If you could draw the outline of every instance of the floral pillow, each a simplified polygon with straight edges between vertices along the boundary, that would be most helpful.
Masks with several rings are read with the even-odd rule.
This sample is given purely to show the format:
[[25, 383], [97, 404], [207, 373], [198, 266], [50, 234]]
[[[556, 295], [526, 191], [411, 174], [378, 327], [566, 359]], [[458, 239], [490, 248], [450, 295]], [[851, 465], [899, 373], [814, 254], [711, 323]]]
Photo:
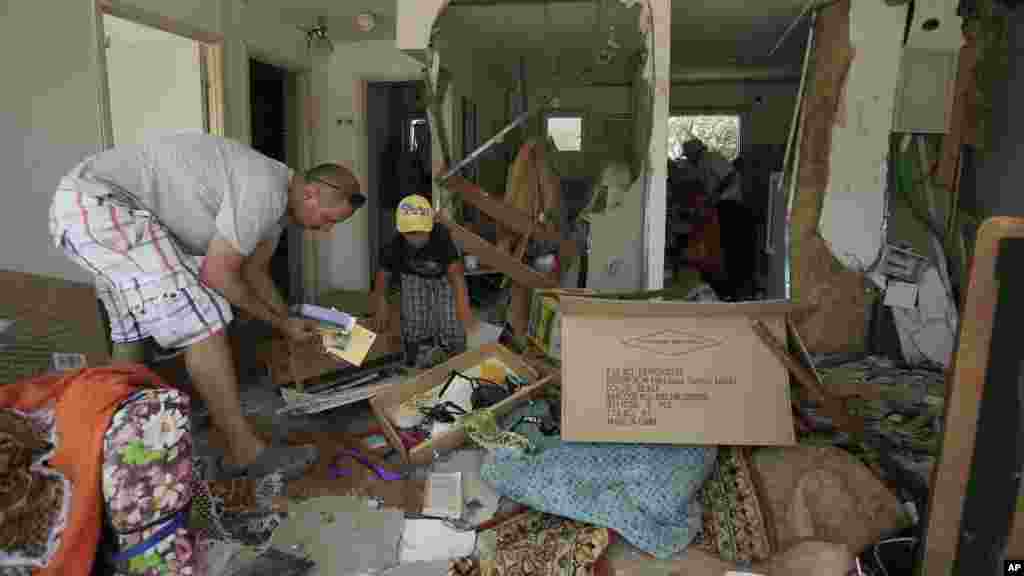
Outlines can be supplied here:
[[193, 543], [186, 524], [191, 497], [191, 476], [192, 470], [189, 399], [179, 391], [168, 389], [147, 389], [134, 394], [115, 414], [105, 435], [102, 487], [109, 519], [117, 538], [117, 553], [112, 560], [120, 573], [147, 576], [174, 574], [194, 575]]

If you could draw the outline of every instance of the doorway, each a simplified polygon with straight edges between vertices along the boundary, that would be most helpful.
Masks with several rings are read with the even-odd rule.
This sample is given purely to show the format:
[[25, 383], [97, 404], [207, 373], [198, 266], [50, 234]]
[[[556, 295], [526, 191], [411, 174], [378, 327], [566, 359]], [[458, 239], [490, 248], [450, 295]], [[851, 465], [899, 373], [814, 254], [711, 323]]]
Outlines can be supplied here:
[[111, 144], [119, 146], [141, 143], [154, 134], [184, 131], [208, 131], [210, 127], [205, 70], [207, 65], [204, 44], [197, 40], [105, 13], [103, 19], [105, 58], [111, 120]]
[[[301, 119], [297, 116], [301, 99], [299, 92], [300, 74], [285, 68], [254, 59], [249, 60], [251, 135], [252, 148], [265, 155], [288, 165], [297, 171], [303, 169], [302, 146], [300, 131]], [[270, 262], [270, 275], [281, 295], [290, 305], [304, 302], [302, 263], [302, 233], [289, 226], [278, 244]]]
[[367, 175], [370, 247], [370, 277], [372, 282], [380, 263], [380, 251], [391, 242], [396, 232], [394, 212], [401, 198], [410, 194], [418, 194], [431, 198], [431, 137], [427, 120], [423, 88], [421, 82], [368, 82], [367, 87], [367, 116], [368, 154]]

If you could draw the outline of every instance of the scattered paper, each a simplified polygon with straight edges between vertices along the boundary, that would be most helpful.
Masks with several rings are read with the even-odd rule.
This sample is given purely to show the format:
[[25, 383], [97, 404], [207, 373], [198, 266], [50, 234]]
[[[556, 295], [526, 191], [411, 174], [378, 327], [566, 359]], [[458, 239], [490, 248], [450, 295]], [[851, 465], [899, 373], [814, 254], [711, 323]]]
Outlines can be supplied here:
[[464, 507], [461, 471], [452, 473], [431, 473], [428, 479], [424, 494], [423, 514], [426, 515], [454, 519], [461, 519]]
[[478, 525], [491, 519], [498, 510], [500, 502], [500, 495], [486, 482], [480, 477], [480, 471], [488, 453], [484, 450], [478, 449], [461, 449], [452, 453], [442, 461], [435, 461], [433, 471], [437, 473], [446, 473], [461, 472], [462, 498], [465, 503], [462, 519], [471, 525]]
[[391, 509], [383, 510], [369, 508], [364, 500], [347, 497], [331, 496], [290, 503], [288, 516], [274, 532], [271, 541], [274, 548], [281, 550], [301, 549], [315, 562], [321, 575], [352, 576], [369, 573], [380, 573], [397, 565], [399, 542], [405, 521], [403, 511]]
[[441, 520], [427, 519], [407, 519], [402, 535], [399, 556], [402, 564], [417, 562], [432, 562], [440, 560], [466, 557], [471, 555], [475, 549], [476, 539], [476, 532], [470, 531], [459, 531], [445, 525]]
[[384, 572], [382, 576], [449, 576], [450, 560], [444, 559], [429, 563], [418, 563], [403, 564]]
[[499, 341], [503, 328], [497, 325], [481, 321], [477, 331], [469, 336], [468, 348], [472, 349], [476, 349], [488, 344], [496, 343]]
[[887, 306], [909, 309], [913, 309], [917, 306], [918, 290], [918, 285], [914, 283], [903, 282], [894, 280], [889, 282], [886, 288], [884, 303]]
[[281, 388], [282, 396], [286, 402], [285, 406], [277, 410], [277, 415], [289, 415], [312, 414], [349, 405], [372, 398], [379, 392], [388, 387], [391, 384], [378, 384], [378, 385], [342, 390], [336, 393], [318, 394], [301, 393], [287, 388]]
[[85, 354], [75, 353], [52, 353], [52, 366], [55, 371], [67, 371], [81, 369], [87, 367], [87, 360]]
[[0, 350], [13, 343], [14, 339], [14, 331], [9, 329], [14, 325], [14, 320], [0, 319]]
[[342, 329], [325, 326], [321, 328], [321, 335], [324, 348], [327, 353], [337, 358], [359, 367], [367, 356], [377, 336], [376, 334], [355, 323], [350, 331], [346, 332]]
[[936, 268], [932, 267], [923, 273], [918, 288], [917, 301], [916, 306], [909, 309], [893, 308], [893, 316], [899, 336], [904, 359], [911, 365], [918, 364], [926, 360], [948, 367], [951, 362], [959, 320], [956, 308], [946, 291]]
[[309, 304], [304, 304], [299, 307], [298, 312], [300, 315], [334, 325], [348, 332], [352, 331], [356, 323], [355, 317], [332, 308], [327, 308]]

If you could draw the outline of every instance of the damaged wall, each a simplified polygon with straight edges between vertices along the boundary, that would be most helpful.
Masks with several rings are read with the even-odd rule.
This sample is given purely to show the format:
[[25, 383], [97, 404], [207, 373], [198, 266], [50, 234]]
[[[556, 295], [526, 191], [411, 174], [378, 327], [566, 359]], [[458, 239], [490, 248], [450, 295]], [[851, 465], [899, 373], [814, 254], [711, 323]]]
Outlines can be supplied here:
[[821, 10], [816, 20], [812, 67], [809, 73], [807, 91], [803, 101], [805, 122], [801, 139], [796, 191], [790, 215], [789, 246], [790, 255], [792, 298], [800, 303], [812, 306], [812, 311], [797, 318], [797, 324], [810, 351], [816, 354], [864, 349], [870, 308], [873, 301], [868, 281], [862, 274], [848, 270], [834, 257], [817, 230], [823, 197], [828, 186], [833, 129], [840, 105], [843, 81], [853, 56], [850, 43], [849, 18], [851, 0], [842, 1]]
[[849, 62], [838, 86], [841, 92], [833, 119], [827, 182], [818, 230], [834, 256], [845, 266], [853, 270], [866, 271], [876, 264], [881, 256], [884, 239], [883, 231], [886, 208], [886, 191], [889, 139], [900, 76], [902, 44], [906, 23], [907, 5], [891, 6], [879, 1], [853, 2], [849, 12], [844, 50], [849, 56]]
[[[552, 112], [570, 114], [581, 114], [583, 118], [583, 143], [581, 152], [560, 152], [552, 156], [555, 167], [563, 177], [596, 179], [601, 169], [609, 160], [631, 158], [632, 142], [624, 142], [617, 130], [616, 119], [631, 115], [631, 88], [625, 85], [577, 86], [568, 85], [557, 89], [558, 105]], [[460, 98], [464, 96], [477, 103], [479, 133], [481, 140], [485, 140], [505, 126], [512, 118], [507, 108], [509, 92], [515, 88], [516, 74], [508, 72], [518, 65], [513, 54], [505, 59], [478, 59], [472, 68], [457, 65], [454, 69], [454, 86]], [[550, 62], [534, 60], [527, 63], [526, 80], [528, 103], [531, 108], [540, 106], [553, 94]], [[538, 135], [543, 134], [544, 126], [540, 117], [529, 125], [531, 133]], [[492, 191], [503, 190], [504, 178], [496, 181], [492, 177], [486, 179]], [[520, 138], [509, 138], [507, 142], [516, 143]], [[442, 62], [446, 61], [442, 52]]]
[[[110, 122], [105, 113], [99, 27], [94, 0], [76, 0], [61, 3], [57, 13], [51, 3], [7, 2], [0, 23], [0, 60], [6, 70], [19, 70], [17, 82], [8, 83], [0, 95], [0, 171], [4, 176], [0, 183], [5, 209], [0, 216], [0, 244], [7, 247], [0, 258], [0, 268], [83, 282], [91, 282], [91, 276], [70, 262], [50, 241], [46, 223], [48, 207], [59, 178], [83, 158], [102, 149], [110, 140]], [[282, 24], [273, 11], [253, 6], [243, 6], [241, 0], [183, 0], [171, 3], [154, 0], [117, 0], [111, 4], [129, 13], [142, 15], [150, 22], [162, 23], [169, 19], [191, 31], [224, 39], [226, 135], [245, 141], [249, 139], [248, 51], [255, 51], [281, 61], [302, 65], [306, 62], [304, 37], [300, 31]], [[31, 67], [25, 64], [26, 46], [37, 46], [44, 30], [48, 49], [33, 51]]]
[[[648, 3], [635, 0], [624, 0], [623, 5], [630, 6], [641, 4], [640, 20], [641, 32], [647, 35], [649, 57], [643, 73], [644, 82], [654, 93], [652, 137], [636, 146], [635, 150], [646, 150], [646, 157], [651, 159], [646, 176], [644, 233], [646, 260], [645, 286], [649, 288], [660, 288], [663, 282], [665, 195], [667, 128], [669, 89], [670, 2], [666, 0], [652, 0]], [[445, 0], [397, 0], [397, 47], [414, 55], [427, 49], [434, 21], [445, 4]], [[481, 121], [481, 134], [485, 124]]]
[[799, 86], [798, 81], [784, 82], [731, 82], [718, 81], [705, 83], [674, 83], [671, 90], [670, 111], [672, 115], [690, 113], [741, 112], [741, 146], [752, 144], [780, 145], [785, 143]]

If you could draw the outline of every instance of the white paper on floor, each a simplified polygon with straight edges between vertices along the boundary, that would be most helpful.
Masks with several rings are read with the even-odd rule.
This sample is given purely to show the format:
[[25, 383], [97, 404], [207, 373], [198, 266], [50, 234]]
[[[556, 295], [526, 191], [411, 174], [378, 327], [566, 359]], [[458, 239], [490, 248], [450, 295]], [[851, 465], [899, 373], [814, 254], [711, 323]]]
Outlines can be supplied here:
[[395, 509], [381, 510], [371, 508], [366, 501], [348, 497], [331, 496], [290, 503], [288, 516], [274, 533], [271, 542], [273, 547], [283, 551], [292, 551], [296, 545], [317, 564], [317, 573], [324, 576], [352, 576], [386, 570], [397, 565], [399, 545], [405, 520], [403, 511]]
[[199, 553], [200, 557], [199, 560], [203, 569], [199, 572], [210, 576], [219, 576], [225, 573], [232, 560], [239, 552], [242, 548], [241, 544], [226, 542], [215, 540], [210, 540], [202, 543]]
[[898, 281], [888, 281], [886, 288], [884, 302], [886, 306], [908, 309], [914, 309], [917, 303], [918, 293], [918, 288], [917, 284]]
[[476, 449], [463, 449], [453, 453], [443, 461], [435, 462], [433, 472], [446, 473], [460, 472], [462, 477], [462, 492], [465, 503], [476, 501], [480, 506], [473, 508], [466, 508], [464, 520], [473, 525], [477, 525], [491, 519], [497, 512], [500, 501], [500, 496], [491, 486], [482, 480], [480, 473], [481, 468], [487, 455], [487, 451]]
[[[473, 382], [469, 379], [473, 376], [463, 375], [453, 375], [453, 376], [447, 388], [439, 399], [439, 403], [450, 402], [458, 406], [468, 413], [472, 410], [472, 404], [471, 399], [473, 391]], [[432, 437], [436, 437], [449, 431], [457, 425], [454, 423], [447, 423], [435, 421], [431, 433]]]
[[951, 360], [958, 323], [958, 315], [956, 307], [948, 294], [937, 269], [930, 266], [922, 275], [918, 288], [916, 307], [912, 309], [892, 308], [895, 323], [898, 333], [904, 358], [910, 364], [918, 364], [927, 360], [948, 368]]
[[432, 562], [419, 562], [400, 565], [381, 574], [381, 576], [446, 576], [449, 574], [450, 560], [446, 559]]
[[502, 327], [491, 323], [480, 321], [478, 330], [475, 333], [468, 335], [467, 349], [476, 349], [488, 344], [497, 343], [502, 332]]
[[429, 519], [407, 519], [402, 533], [399, 557], [402, 564], [418, 562], [433, 562], [441, 560], [460, 558], [469, 556], [473, 553], [476, 543], [476, 533], [472, 531], [459, 531], [449, 527], [439, 520]]

